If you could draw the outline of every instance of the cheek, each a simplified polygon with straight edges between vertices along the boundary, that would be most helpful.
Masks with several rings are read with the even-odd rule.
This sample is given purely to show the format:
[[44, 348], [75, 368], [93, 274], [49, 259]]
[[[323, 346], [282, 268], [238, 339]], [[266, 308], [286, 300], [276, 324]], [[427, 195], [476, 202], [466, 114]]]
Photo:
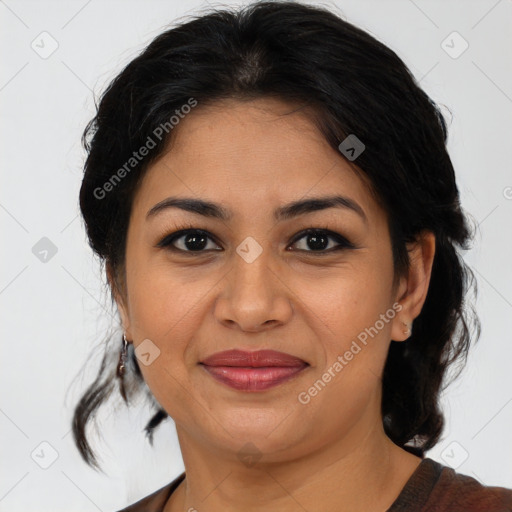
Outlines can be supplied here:
[[201, 307], [201, 301], [204, 300], [207, 289], [203, 280], [194, 278], [193, 273], [172, 270], [167, 266], [160, 264], [148, 264], [143, 268], [133, 269], [132, 275], [128, 277], [128, 292], [130, 299], [130, 312], [131, 320], [141, 336], [162, 340], [168, 340], [172, 338], [180, 338], [183, 332], [188, 332], [194, 324], [193, 319]]
[[[152, 349], [159, 355], [148, 367], [139, 359], [139, 366], [146, 382], [160, 403], [176, 403], [177, 397], [175, 391], [180, 388], [179, 382], [186, 383], [187, 373], [184, 364], [187, 348], [201, 321], [201, 300], [204, 300], [205, 290], [204, 284], [192, 280], [187, 283], [160, 266], [149, 269], [133, 269], [133, 273], [128, 275], [128, 292], [130, 299], [130, 318], [135, 347], [139, 355], [141, 349], [137, 350], [139, 345], [148, 339], [158, 347]], [[167, 401], [162, 394], [173, 394]]]
[[130, 310], [135, 348], [144, 340], [148, 339], [155, 343], [158, 350], [158, 355], [151, 364], [145, 366], [139, 357], [139, 366], [146, 383], [157, 400], [173, 418], [182, 419], [188, 415], [186, 411], [190, 408], [188, 391], [190, 387], [188, 369], [186, 365], [186, 352], [200, 322], [201, 302], [205, 294], [204, 284], [193, 280], [186, 282], [175, 273], [171, 274], [168, 269], [157, 266], [152, 268], [146, 267], [144, 272], [133, 272], [131, 281], [128, 279], [128, 291], [130, 299]]
[[388, 303], [388, 290], [384, 279], [380, 282], [368, 273], [366, 282], [363, 277], [343, 280], [328, 286], [316, 288], [314, 293], [308, 294], [307, 308], [310, 321], [315, 323], [314, 331], [321, 334], [322, 356], [319, 360], [314, 376], [299, 390], [303, 394], [297, 398], [300, 403], [310, 402], [304, 410], [313, 418], [325, 415], [331, 420], [318, 427], [322, 436], [328, 437], [333, 435], [330, 425], [336, 425], [335, 430], [340, 429], [348, 432], [352, 425], [368, 410], [378, 406], [382, 374], [389, 346], [389, 336], [392, 320], [397, 313]]
[[[327, 346], [329, 352], [342, 349], [376, 323], [379, 319], [381, 314], [386, 314], [390, 306], [389, 301], [390, 276], [380, 268], [368, 263], [344, 269], [336, 274], [317, 279], [309, 284], [303, 282], [301, 295], [301, 300], [307, 307], [305, 311], [310, 310], [309, 316], [313, 318], [321, 331], [330, 342]], [[389, 320], [385, 325], [378, 324], [378, 330], [387, 332], [391, 327]], [[388, 316], [395, 314], [392, 310]]]

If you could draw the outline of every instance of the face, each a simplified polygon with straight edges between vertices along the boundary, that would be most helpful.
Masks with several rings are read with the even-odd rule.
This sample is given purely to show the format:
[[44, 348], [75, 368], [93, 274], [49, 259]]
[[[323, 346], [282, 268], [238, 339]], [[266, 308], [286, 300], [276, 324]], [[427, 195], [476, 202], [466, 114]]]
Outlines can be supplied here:
[[[196, 107], [175, 129], [172, 147], [148, 169], [133, 202], [127, 241], [125, 294], [118, 302], [127, 338], [133, 341], [143, 376], [158, 402], [175, 421], [180, 437], [236, 457], [248, 442], [271, 461], [301, 455], [327, 444], [364, 435], [380, 421], [381, 375], [391, 339], [404, 340], [403, 311], [411, 312], [406, 299], [397, 304], [407, 287], [404, 281], [393, 291], [392, 253], [386, 217], [348, 161], [329, 146], [305, 114], [275, 100], [264, 99], [250, 102], [223, 102], [211, 107]], [[273, 370], [287, 379], [266, 388], [246, 371], [240, 379], [255, 383], [256, 388], [242, 389], [217, 379], [201, 362], [215, 353], [235, 349], [244, 351], [275, 350], [295, 357], [302, 361], [302, 367]], [[198, 211], [167, 205], [148, 212], [170, 197], [214, 202], [227, 216], [220, 218], [211, 207]], [[312, 209], [307, 207], [283, 210], [292, 203], [341, 195], [347, 201]], [[248, 370], [268, 377], [269, 370]], [[184, 229], [191, 230], [173, 238], [169, 235]], [[311, 234], [303, 233], [310, 227], [317, 231]], [[227, 375], [222, 366], [217, 373]]]

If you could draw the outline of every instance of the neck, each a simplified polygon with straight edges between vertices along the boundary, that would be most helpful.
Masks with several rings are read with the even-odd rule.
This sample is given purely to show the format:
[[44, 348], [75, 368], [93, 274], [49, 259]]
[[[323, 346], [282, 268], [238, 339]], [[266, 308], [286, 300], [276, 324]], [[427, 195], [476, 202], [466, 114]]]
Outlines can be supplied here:
[[177, 426], [177, 430], [186, 470], [186, 478], [175, 491], [166, 505], [164, 512], [191, 510], [215, 512], [247, 511], [254, 512], [310, 510], [364, 512], [372, 511], [383, 512], [389, 508], [421, 461], [421, 459], [395, 445], [384, 433], [381, 422], [377, 422], [373, 427], [362, 432], [359, 425], [341, 440], [337, 439], [306, 455], [277, 462], [267, 463], [258, 462], [250, 467], [243, 464], [235, 453], [227, 454], [190, 437]]

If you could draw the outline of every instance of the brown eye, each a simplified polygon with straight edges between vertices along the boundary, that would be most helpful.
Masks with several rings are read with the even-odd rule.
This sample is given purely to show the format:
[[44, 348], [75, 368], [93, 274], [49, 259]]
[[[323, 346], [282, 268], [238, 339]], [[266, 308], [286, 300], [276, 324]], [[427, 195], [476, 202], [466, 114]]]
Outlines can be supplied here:
[[[195, 229], [189, 229], [187, 230], [181, 230], [165, 237], [158, 245], [160, 247], [165, 247], [171, 250], [186, 252], [205, 252], [205, 250], [212, 250], [212, 247], [208, 247], [208, 240], [213, 240], [206, 231]], [[218, 247], [215, 243], [214, 246]]]
[[[206, 253], [204, 252], [223, 250], [215, 241], [215, 239], [209, 232], [196, 228], [190, 228], [177, 231], [168, 235], [157, 244], [157, 247], [162, 247], [174, 251], [184, 253]], [[297, 236], [296, 236], [292, 245], [296, 245], [304, 239], [303, 246], [297, 250], [304, 252], [315, 253], [319, 255], [328, 253], [327, 254], [344, 249], [350, 249], [356, 247], [344, 237], [337, 233], [326, 229], [316, 228], [310, 228], [303, 231]]]
[[[297, 237], [292, 245], [296, 245], [298, 241], [305, 240], [303, 244], [303, 248], [299, 248], [300, 251], [309, 252], [329, 253], [335, 251], [348, 248], [352, 248], [354, 247], [350, 242], [340, 235], [328, 230], [311, 228], [302, 232], [299, 237]], [[333, 240], [337, 245], [329, 247]]]

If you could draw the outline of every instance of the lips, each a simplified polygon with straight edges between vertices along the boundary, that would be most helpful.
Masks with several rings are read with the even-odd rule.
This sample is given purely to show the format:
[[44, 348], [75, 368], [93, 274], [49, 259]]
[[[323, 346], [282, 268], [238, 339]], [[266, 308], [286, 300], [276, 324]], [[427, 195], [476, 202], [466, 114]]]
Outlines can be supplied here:
[[231, 350], [227, 351], [221, 352], [212, 355], [202, 361], [202, 364], [210, 366], [254, 367], [270, 367], [274, 366], [283, 367], [294, 367], [301, 366], [308, 363], [297, 357], [281, 352], [270, 350], [262, 350], [253, 352], [249, 352], [240, 350]]
[[243, 391], [263, 391], [289, 380], [310, 365], [299, 358], [286, 353], [269, 350], [250, 352], [239, 350], [231, 350], [214, 354], [205, 359], [200, 363], [209, 374], [218, 381], [223, 383], [232, 388]]

